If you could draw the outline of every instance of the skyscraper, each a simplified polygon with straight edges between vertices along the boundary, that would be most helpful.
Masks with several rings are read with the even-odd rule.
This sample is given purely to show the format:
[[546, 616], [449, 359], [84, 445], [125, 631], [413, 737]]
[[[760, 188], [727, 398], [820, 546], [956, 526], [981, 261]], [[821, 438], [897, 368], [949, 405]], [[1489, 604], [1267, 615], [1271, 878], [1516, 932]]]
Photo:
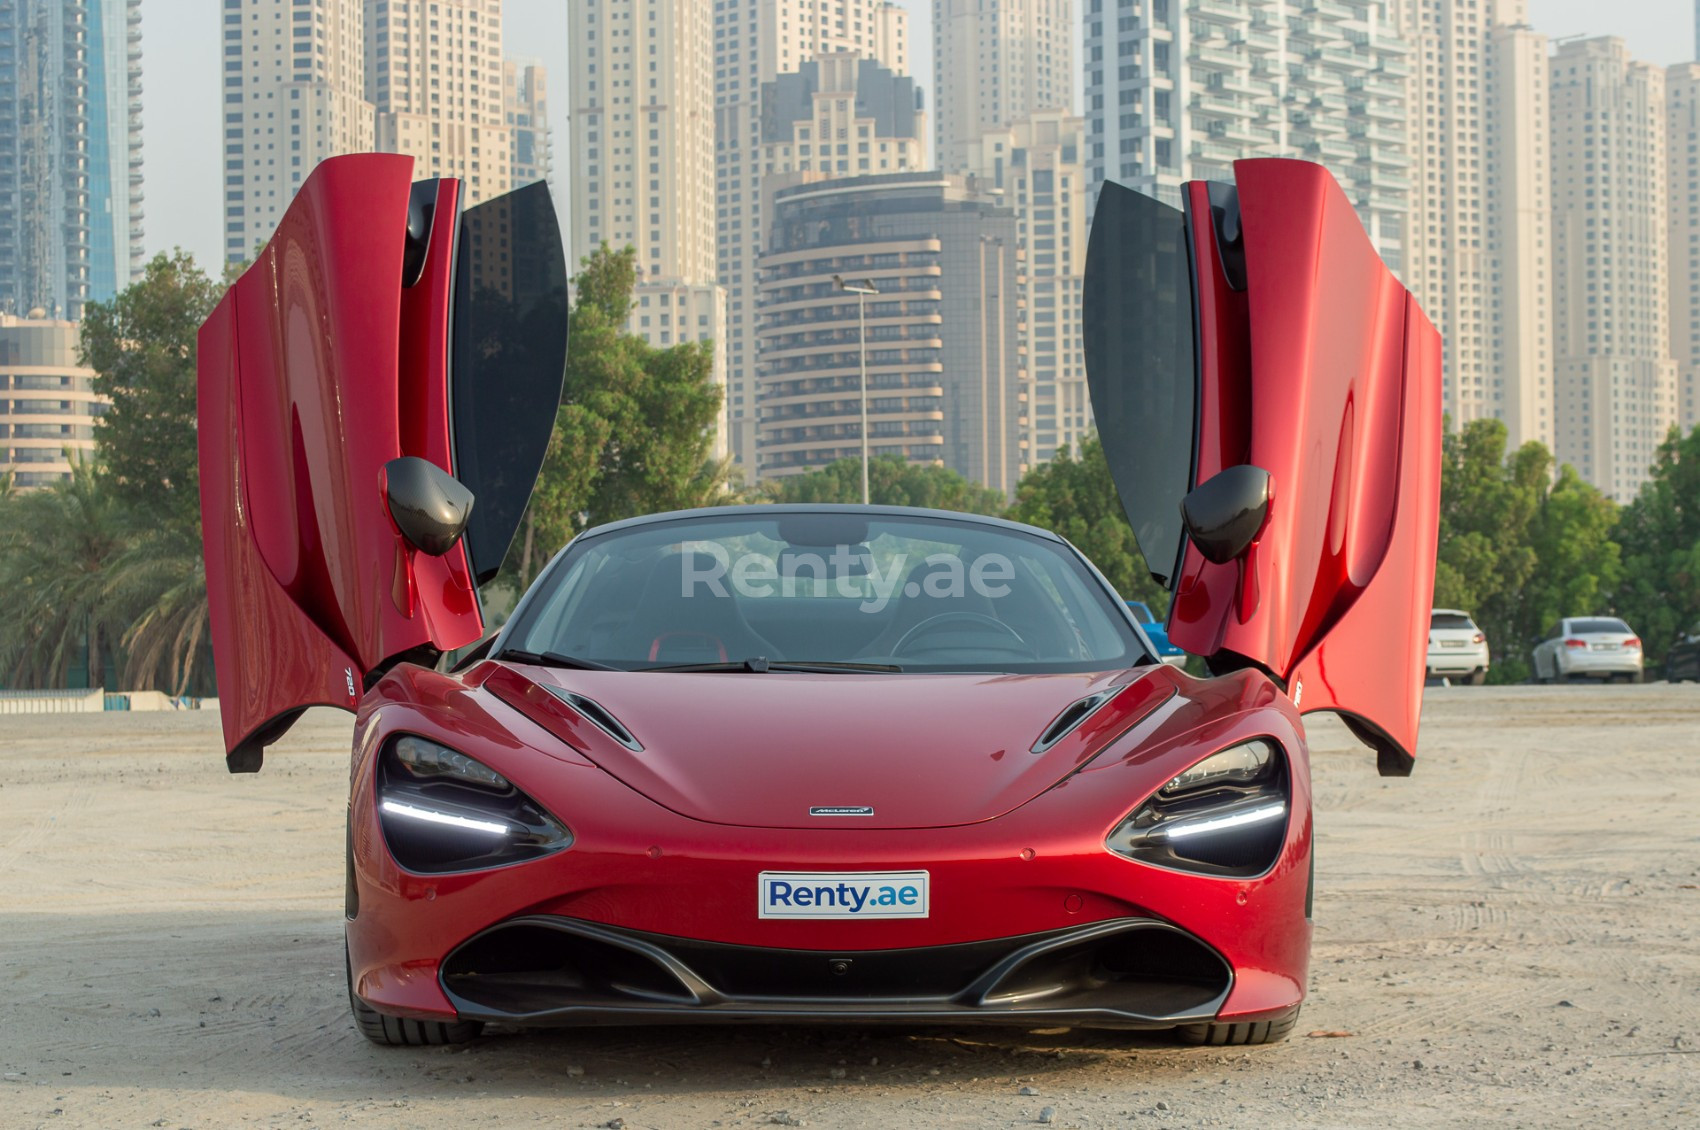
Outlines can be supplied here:
[[1634, 497], [1676, 414], [1676, 364], [1670, 355], [1665, 71], [1632, 59], [1622, 39], [1602, 37], [1563, 43], [1551, 59], [1554, 311], [1556, 353], [1557, 457], [1621, 503]]
[[[893, 453], [911, 462], [941, 463], [982, 484], [1011, 494], [1027, 464], [1024, 441], [1026, 392], [1020, 366], [1021, 255], [1014, 212], [964, 179], [926, 171], [837, 179], [785, 188], [773, 196], [773, 226], [762, 259], [760, 460], [763, 477], [792, 474], [861, 452], [861, 363], [866, 349], [869, 450], [874, 458]], [[878, 292], [859, 297], [836, 284], [834, 275], [852, 284], [870, 283]], [[862, 302], [865, 306], [866, 339], [861, 339]]]
[[552, 182], [552, 150], [547, 103], [547, 79], [545, 67], [537, 60], [511, 58], [503, 62], [503, 100], [505, 121], [510, 131], [510, 181], [516, 188], [539, 180]]
[[1047, 462], [1060, 450], [1073, 450], [1091, 429], [1092, 419], [1085, 374], [1081, 322], [1089, 197], [1085, 163], [1084, 120], [1063, 110], [1039, 111], [980, 137], [979, 153], [968, 158], [977, 180], [1014, 210], [1023, 251], [1022, 364], [1027, 378], [1030, 461]]
[[935, 0], [933, 7], [938, 166], [946, 172], [966, 172], [980, 153], [980, 138], [1039, 111], [1070, 110], [1074, 100], [1074, 35], [1073, 0], [1009, 0], [989, 5], [980, 0]]
[[462, 179], [468, 206], [509, 191], [512, 166], [510, 129], [505, 118], [505, 91], [501, 44], [501, 0], [364, 0], [364, 98], [375, 110], [374, 146], [378, 151], [401, 153], [415, 157], [415, 178], [453, 177]]
[[1700, 423], [1700, 62], [1679, 63], [1667, 69], [1666, 86], [1667, 95], [1668, 229], [1670, 328], [1670, 354], [1678, 364], [1677, 422], [1686, 432]]
[[367, 99], [362, 3], [355, 0], [222, 0], [225, 256], [228, 261], [245, 261], [272, 233], [285, 208], [309, 172], [325, 157], [374, 150], [373, 104]]
[[582, 258], [606, 242], [611, 248], [634, 247], [639, 276], [629, 328], [658, 348], [700, 339], [713, 342], [716, 381], [724, 388], [727, 368], [725, 292], [716, 279], [712, 82], [713, 36], [709, 5], [698, 0], [579, 0], [570, 7], [571, 79], [570, 144], [574, 169], [570, 254]]
[[56, 318], [80, 319], [85, 301], [109, 299], [137, 275], [143, 262], [141, 102], [141, 29], [139, 0], [14, 0], [0, 4], [0, 310], [23, 315], [37, 308]]
[[1410, 163], [1406, 148], [1405, 81], [1410, 72], [1410, 50], [1393, 29], [1381, 0], [1200, 0], [1194, 5], [1177, 0], [1084, 0], [1089, 168], [1094, 199], [1100, 182], [1110, 179], [1176, 204], [1181, 183], [1194, 179], [1231, 180], [1233, 160], [1281, 155], [1315, 161], [1329, 168], [1349, 196], [1383, 258], [1399, 271], [1403, 255]]
[[1401, 275], [1442, 334], [1445, 348], [1444, 409], [1454, 427], [1483, 416], [1504, 419], [1513, 448], [1530, 439], [1553, 444], [1555, 419], [1551, 388], [1553, 362], [1550, 286], [1550, 168], [1546, 39], [1527, 25], [1525, 0], [1498, 0], [1492, 5], [1469, 0], [1395, 0], [1392, 6], [1399, 31], [1412, 48], [1408, 106], [1415, 177], [1410, 192], [1410, 225]]
[[[763, 155], [763, 86], [783, 74], [797, 71], [804, 62], [827, 52], [852, 52], [875, 60], [900, 76], [909, 73], [907, 12], [889, 0], [841, 0], [827, 5], [808, 0], [717, 0], [713, 18], [714, 168], [717, 278], [727, 291], [728, 434], [731, 453], [748, 478], [756, 474], [756, 348], [758, 259], [766, 236], [766, 220], [761, 207], [761, 183], [766, 171]], [[844, 147], [843, 157], [859, 159], [863, 154], [851, 151], [862, 139], [846, 136], [815, 140]]]

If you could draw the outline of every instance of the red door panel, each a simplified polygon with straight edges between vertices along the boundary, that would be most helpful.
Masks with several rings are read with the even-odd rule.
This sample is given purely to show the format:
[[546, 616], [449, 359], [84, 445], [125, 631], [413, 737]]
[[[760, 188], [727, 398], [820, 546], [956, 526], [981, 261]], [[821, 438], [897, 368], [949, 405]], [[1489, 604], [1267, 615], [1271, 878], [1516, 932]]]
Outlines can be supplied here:
[[[1177, 388], [1195, 381], [1192, 487], [1228, 467], [1250, 463], [1272, 476], [1272, 500], [1260, 538], [1237, 560], [1213, 565], [1188, 541], [1183, 546], [1169, 622], [1170, 640], [1221, 670], [1251, 663], [1286, 683], [1301, 711], [1338, 710], [1380, 752], [1383, 772], [1408, 772], [1416, 738], [1437, 532], [1440, 431], [1440, 347], [1437, 332], [1376, 254], [1344, 193], [1320, 165], [1266, 158], [1235, 164], [1236, 185], [1188, 184], [1185, 195], [1196, 360], [1194, 372], [1170, 375]], [[1143, 439], [1105, 426], [1100, 415], [1106, 449]], [[1141, 486], [1117, 479], [1124, 500]]]
[[383, 466], [401, 455], [423, 455], [449, 471], [445, 355], [456, 215], [452, 186], [436, 213], [420, 280], [402, 297], [412, 159], [393, 155], [358, 155], [327, 160], [308, 178], [256, 262], [235, 284], [201, 330], [199, 373], [203, 520], [215, 656], [229, 761], [233, 770], [257, 770], [261, 752], [307, 704], [353, 707], [365, 675], [387, 659], [420, 648], [446, 650], [477, 640], [483, 625], [463, 545], [437, 558], [416, 551], [400, 536], [387, 514]]

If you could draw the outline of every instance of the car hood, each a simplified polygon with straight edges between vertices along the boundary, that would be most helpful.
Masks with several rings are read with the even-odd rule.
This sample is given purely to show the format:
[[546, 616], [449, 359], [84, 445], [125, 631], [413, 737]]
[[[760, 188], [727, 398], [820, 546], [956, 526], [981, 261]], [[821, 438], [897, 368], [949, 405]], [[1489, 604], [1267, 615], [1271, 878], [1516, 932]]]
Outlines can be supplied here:
[[[884, 829], [954, 826], [990, 820], [1026, 802], [1080, 767], [1141, 717], [1177, 693], [1177, 681], [1164, 666], [1103, 673], [1040, 675], [974, 674], [906, 675], [865, 674], [604, 672], [493, 664], [483, 687], [541, 724], [618, 779], [657, 803], [692, 819], [738, 826]], [[1075, 702], [1102, 689], [1118, 693], [1066, 737], [1037, 755], [1030, 750], [1053, 720]], [[630, 749], [561, 700], [561, 691], [587, 697], [625, 727], [642, 749]], [[810, 814], [822, 808], [857, 811], [855, 815]]]

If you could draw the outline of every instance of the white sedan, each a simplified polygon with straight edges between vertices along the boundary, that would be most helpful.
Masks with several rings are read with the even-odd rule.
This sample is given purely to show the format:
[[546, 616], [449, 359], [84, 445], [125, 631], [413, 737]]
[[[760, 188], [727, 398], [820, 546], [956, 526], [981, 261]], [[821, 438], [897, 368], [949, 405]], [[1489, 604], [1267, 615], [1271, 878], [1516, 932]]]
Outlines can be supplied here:
[[1441, 677], [1466, 680], [1472, 685], [1481, 685], [1486, 682], [1490, 662], [1489, 647], [1484, 634], [1467, 612], [1450, 609], [1432, 609], [1426, 665], [1428, 678]]
[[1640, 640], [1623, 620], [1606, 617], [1580, 617], [1560, 620], [1534, 648], [1532, 657], [1535, 680], [1540, 683], [1564, 682], [1576, 677], [1592, 677], [1607, 681], [1617, 678], [1639, 683], [1643, 677], [1643, 654]]

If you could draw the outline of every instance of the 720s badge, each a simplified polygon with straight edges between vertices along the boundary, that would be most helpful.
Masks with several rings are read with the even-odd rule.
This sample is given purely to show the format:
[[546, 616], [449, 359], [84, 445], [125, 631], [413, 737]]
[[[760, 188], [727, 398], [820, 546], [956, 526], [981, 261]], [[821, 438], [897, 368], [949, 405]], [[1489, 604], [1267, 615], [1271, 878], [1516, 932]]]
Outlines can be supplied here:
[[763, 872], [759, 875], [758, 908], [760, 918], [840, 919], [845, 918], [927, 918], [929, 913], [929, 873], [925, 870], [896, 872], [841, 872], [807, 873]]

